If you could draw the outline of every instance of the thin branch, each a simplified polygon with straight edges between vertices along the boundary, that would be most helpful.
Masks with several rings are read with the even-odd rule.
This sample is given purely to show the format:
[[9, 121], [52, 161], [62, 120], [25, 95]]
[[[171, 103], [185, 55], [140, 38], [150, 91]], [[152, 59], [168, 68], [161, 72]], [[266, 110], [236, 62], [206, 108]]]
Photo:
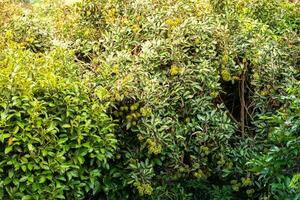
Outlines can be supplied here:
[[246, 106], [245, 99], [245, 85], [246, 73], [247, 69], [245, 65], [245, 69], [244, 69], [240, 83], [240, 96], [239, 94], [240, 98], [240, 117], [241, 133], [241, 137], [243, 138], [245, 134], [245, 110]]
[[231, 113], [230, 110], [229, 110], [221, 97], [220, 95], [219, 97], [222, 102], [230, 117], [235, 123], [239, 124], [239, 123]]

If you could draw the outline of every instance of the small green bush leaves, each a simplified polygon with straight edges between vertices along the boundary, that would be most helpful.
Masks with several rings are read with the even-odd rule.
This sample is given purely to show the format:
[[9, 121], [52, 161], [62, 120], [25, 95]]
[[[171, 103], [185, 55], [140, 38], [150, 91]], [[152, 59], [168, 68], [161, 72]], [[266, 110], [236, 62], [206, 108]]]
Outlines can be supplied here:
[[[88, 86], [77, 77], [78, 69], [74, 68], [73, 57], [65, 55], [65, 51], [61, 49], [54, 50], [47, 55], [36, 54], [17, 47], [2, 49], [1, 54], [6, 63], [1, 63], [0, 71], [2, 79], [0, 80], [1, 90], [0, 98], [3, 106], [0, 110], [1, 115], [0, 128], [0, 148], [4, 150], [0, 152], [0, 167], [0, 186], [5, 198], [24, 199], [45, 199], [49, 197], [53, 199], [60, 199], [71, 198], [81, 199], [98, 188], [101, 175], [101, 168], [108, 168], [107, 160], [112, 158], [116, 148], [116, 140], [113, 134], [113, 123], [109, 116], [105, 114], [106, 106], [97, 99], [91, 97]], [[92, 184], [89, 181], [95, 178], [99, 179]]]
[[279, 199], [299, 199], [299, 98], [299, 51], [300, 4], [286, 0], [171, 0], [167, 1], [151, 0], [51, 0], [38, 1], [2, 0], [0, 4], [0, 199], [126, 199], [181, 200], [258, 199], [262, 200]]

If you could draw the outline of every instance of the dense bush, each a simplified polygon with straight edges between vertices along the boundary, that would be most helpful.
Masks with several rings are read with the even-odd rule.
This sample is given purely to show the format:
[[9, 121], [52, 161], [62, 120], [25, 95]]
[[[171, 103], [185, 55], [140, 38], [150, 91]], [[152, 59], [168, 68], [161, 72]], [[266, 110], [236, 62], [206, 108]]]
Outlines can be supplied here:
[[[23, 4], [24, 14], [8, 15], [9, 22], [3, 22], [0, 59], [1, 84], [0, 183], [0, 193], [4, 198], [25, 199], [63, 198], [68, 199], [198, 199], [299, 199], [298, 138], [298, 115], [299, 93], [298, 88], [300, 5], [286, 1], [218, 0], [205, 1], [197, 0], [155, 1], [86, 0], [75, 3], [67, 1], [45, 1], [41, 4]], [[5, 8], [11, 7], [11, 2], [5, 4]]]
[[[254, 157], [248, 164], [252, 167], [251, 171], [259, 173], [260, 184], [268, 186], [269, 191], [275, 199], [296, 199], [300, 198], [299, 193], [299, 179], [297, 173], [299, 173], [298, 161], [300, 153], [299, 150], [299, 87], [299, 81], [295, 80], [287, 86], [285, 90], [285, 95], [281, 97], [284, 104], [272, 115], [261, 116], [259, 130], [263, 132], [267, 133], [268, 145], [264, 151], [264, 153]], [[291, 181], [292, 177], [294, 181]]]
[[74, 199], [81, 199], [89, 193], [95, 193], [101, 184], [100, 179], [104, 170], [109, 168], [108, 160], [112, 158], [116, 148], [116, 140], [113, 134], [113, 124], [111, 119], [105, 112], [107, 105], [100, 102], [97, 98], [93, 97], [93, 91], [90, 87], [88, 77], [79, 76], [79, 70], [73, 62], [74, 56], [63, 49], [52, 50], [48, 55], [36, 54], [22, 48], [8, 38], [6, 42], [7, 47], [1, 51], [0, 75], [1, 73], [0, 92], [1, 105], [0, 112], [1, 117], [0, 126], [0, 153], [0, 193], [1, 199], [49, 199], [63, 198]]

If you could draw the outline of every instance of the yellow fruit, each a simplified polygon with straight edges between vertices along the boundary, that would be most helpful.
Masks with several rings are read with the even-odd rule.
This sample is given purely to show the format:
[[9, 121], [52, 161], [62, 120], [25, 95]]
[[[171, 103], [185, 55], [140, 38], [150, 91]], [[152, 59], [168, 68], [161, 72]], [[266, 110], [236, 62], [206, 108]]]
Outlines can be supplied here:
[[140, 107], [140, 111], [142, 115], [143, 116], [145, 116], [143, 117], [147, 116], [147, 112], [146, 108], [142, 107], [141, 109]]
[[145, 195], [144, 194], [144, 188], [140, 185], [138, 185], [137, 188], [138, 191], [141, 196]]
[[133, 117], [131, 115], [127, 115], [126, 118], [128, 121], [131, 121]]
[[132, 104], [130, 107], [131, 112], [132, 110], [133, 112], [135, 108]]
[[235, 191], [239, 191], [241, 185], [239, 184], [241, 183], [237, 183], [237, 184], [232, 185], [232, 189]]
[[204, 174], [202, 170], [201, 169], [199, 170], [198, 171], [194, 173], [194, 175], [196, 178], [200, 178], [204, 177]]
[[136, 115], [137, 118], [140, 118], [141, 116], [141, 114], [137, 112]]
[[158, 145], [153, 142], [154, 143], [150, 143], [149, 146], [149, 153], [151, 154], [152, 153], [156, 155], [160, 153], [161, 153], [162, 148], [161, 145]]
[[138, 24], [136, 24], [132, 26], [132, 30], [135, 34], [136, 33], [138, 32], [140, 28]]
[[215, 91], [213, 92], [212, 93], [211, 91], [210, 96], [214, 98], [218, 97], [219, 93]]
[[144, 193], [148, 195], [151, 195], [153, 191], [153, 189], [150, 184], [144, 184]]
[[188, 116], [186, 119], [185, 117], [185, 122], [188, 123], [190, 122], [190, 118]]
[[172, 65], [170, 69], [170, 74], [173, 76], [180, 74], [182, 71], [182, 69], [181, 68], [174, 65]]
[[174, 18], [172, 19], [168, 19], [164, 22], [171, 28], [174, 28], [178, 26], [180, 23], [181, 25], [182, 19], [178, 18]]
[[155, 144], [151, 139], [147, 139], [146, 141], [150, 146]]
[[227, 64], [229, 59], [228, 55], [226, 54], [224, 54], [222, 59], [223, 63], [223, 64]]
[[138, 109], [139, 105], [140, 104], [136, 103], [132, 105], [131, 104], [130, 109], [132, 111], [134, 111]]
[[241, 179], [244, 186], [248, 186], [252, 185], [252, 182], [250, 178], [246, 177], [247, 178], [243, 178]]
[[221, 73], [221, 75], [224, 81], [230, 81], [231, 79], [231, 75], [229, 71], [225, 69], [223, 69]]
[[205, 146], [201, 146], [200, 149], [205, 155], [208, 155], [210, 153], [209, 148]]
[[259, 80], [260, 78], [259, 74], [258, 74], [256, 71], [253, 75], [254, 80]]
[[263, 96], [267, 96], [268, 93], [265, 88], [264, 90], [260, 91], [260, 95]]

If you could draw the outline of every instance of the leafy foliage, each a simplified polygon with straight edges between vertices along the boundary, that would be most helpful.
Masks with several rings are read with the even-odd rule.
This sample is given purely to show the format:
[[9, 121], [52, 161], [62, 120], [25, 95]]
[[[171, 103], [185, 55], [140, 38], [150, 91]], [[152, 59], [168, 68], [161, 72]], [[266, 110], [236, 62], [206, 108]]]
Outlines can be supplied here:
[[89, 88], [88, 77], [78, 77], [79, 70], [73, 62], [74, 57], [71, 52], [65, 55], [66, 51], [62, 49], [53, 50], [48, 55], [36, 54], [22, 48], [8, 38], [6, 42], [9, 46], [1, 52], [1, 96], [0, 147], [1, 151], [0, 174], [1, 179], [0, 183], [1, 197], [5, 199], [9, 197], [14, 199], [67, 198], [81, 199], [88, 193], [95, 193], [101, 184], [100, 179], [104, 170], [109, 168], [108, 159], [112, 158], [115, 151], [117, 142], [113, 134], [113, 124], [110, 117], [105, 114], [106, 104], [101, 103], [98, 99], [91, 97], [93, 91]]
[[[32, 3], [9, 1], [2, 5], [6, 18], [0, 25], [3, 31], [0, 43], [0, 106], [1, 121], [0, 128], [0, 197], [19, 199], [85, 199], [198, 199], [299, 199], [298, 139], [299, 75], [299, 4], [281, 0], [268, 1], [240, 0], [186, 0], [164, 1], [150, 0], [142, 1], [108, 0], [58, 1]], [[19, 5], [19, 13], [12, 14], [10, 5]]]

